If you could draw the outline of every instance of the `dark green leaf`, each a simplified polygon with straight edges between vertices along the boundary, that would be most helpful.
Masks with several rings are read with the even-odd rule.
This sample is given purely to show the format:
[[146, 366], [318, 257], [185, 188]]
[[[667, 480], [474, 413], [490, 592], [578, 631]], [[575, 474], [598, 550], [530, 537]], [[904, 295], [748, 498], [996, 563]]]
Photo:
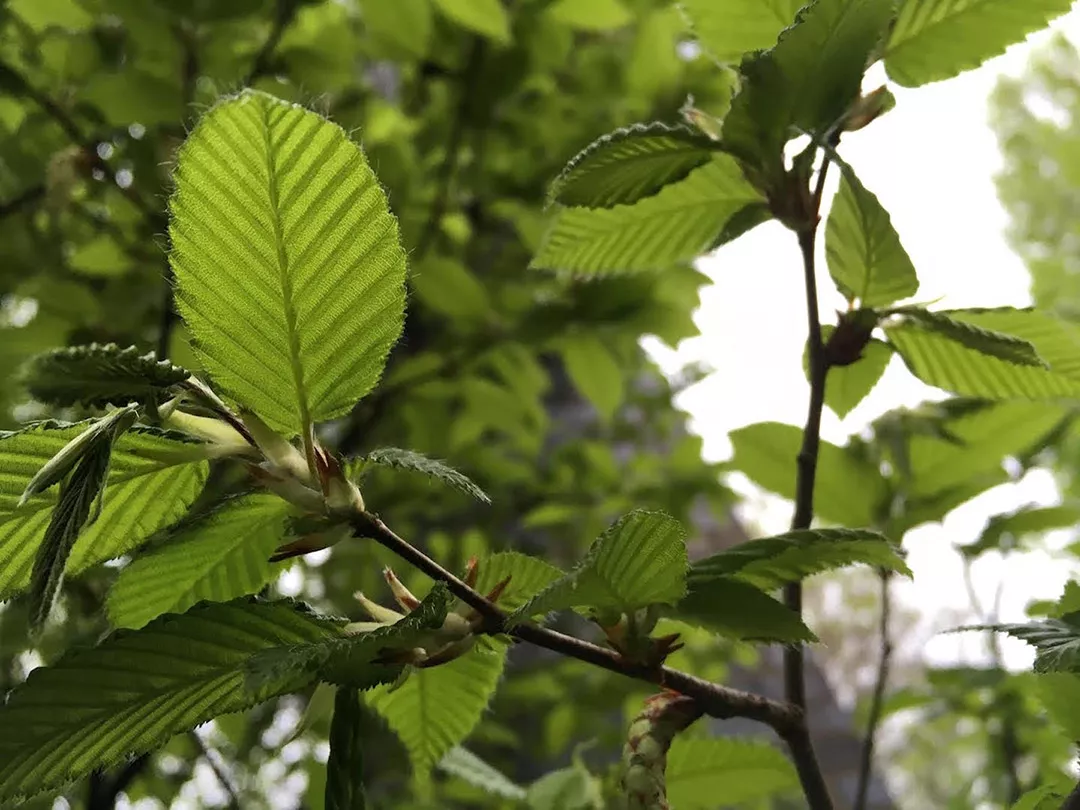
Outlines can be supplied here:
[[63, 406], [79, 403], [94, 406], [109, 404], [126, 404], [131, 401], [146, 402], [190, 376], [190, 372], [165, 360], [158, 361], [153, 353], [142, 354], [133, 346], [120, 350], [116, 344], [91, 344], [54, 350], [37, 356], [30, 361], [24, 376], [29, 392], [41, 402]]
[[397, 448], [381, 448], [372, 451], [362, 458], [365, 463], [422, 473], [430, 478], [435, 479], [471, 496], [484, 503], [491, 503], [488, 495], [466, 476], [450, 467], [440, 460], [432, 459], [413, 451]]
[[733, 578], [718, 577], [705, 581], [700, 581], [691, 585], [688, 594], [666, 613], [672, 618], [705, 628], [722, 635], [741, 640], [789, 643], [804, 641], [815, 641], [816, 637], [796, 613], [757, 587]]
[[362, 706], [359, 690], [348, 687], [338, 687], [335, 692], [334, 707], [329, 739], [330, 751], [328, 761], [325, 794], [325, 810], [365, 810], [367, 805], [363, 780], [363, 743]]

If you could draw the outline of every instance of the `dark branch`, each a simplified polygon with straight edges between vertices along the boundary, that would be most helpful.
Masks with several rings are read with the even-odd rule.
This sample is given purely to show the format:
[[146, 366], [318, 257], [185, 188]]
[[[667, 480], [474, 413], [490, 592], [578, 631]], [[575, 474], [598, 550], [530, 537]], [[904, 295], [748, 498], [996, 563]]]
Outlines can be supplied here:
[[890, 632], [891, 616], [890, 572], [883, 570], [879, 572], [881, 586], [880, 593], [879, 633], [880, 637], [880, 656], [864, 739], [861, 751], [858, 779], [853, 810], [865, 810], [873, 762], [873, 757], [876, 735], [883, 711], [885, 694], [893, 649]]
[[507, 632], [513, 637], [622, 675], [676, 691], [694, 699], [702, 712], [716, 718], [744, 717], [768, 725], [783, 739], [790, 749], [811, 810], [832, 810], [832, 803], [819, 765], [810, 742], [803, 711], [794, 706], [710, 682], [665, 666], [648, 666], [630, 661], [614, 651], [527, 621], [507, 630], [503, 611], [456, 576], [392, 531], [375, 515], [363, 512], [352, 520], [356, 536], [371, 538], [433, 579], [445, 583], [452, 593], [477, 611], [484, 620], [480, 632], [491, 634]]
[[88, 781], [86, 810], [113, 810], [117, 799], [149, 765], [152, 755], [148, 752], [136, 757], [125, 764], [110, 781], [104, 771], [98, 770], [93, 772]]

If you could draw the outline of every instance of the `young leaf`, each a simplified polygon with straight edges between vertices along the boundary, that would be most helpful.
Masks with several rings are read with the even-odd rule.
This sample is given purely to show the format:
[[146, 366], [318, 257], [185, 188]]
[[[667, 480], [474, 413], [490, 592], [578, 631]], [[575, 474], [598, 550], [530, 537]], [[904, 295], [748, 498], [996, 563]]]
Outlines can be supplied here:
[[571, 160], [552, 184], [549, 199], [565, 205], [592, 208], [609, 208], [616, 205], [628, 205], [655, 194], [666, 186], [684, 179], [691, 171], [709, 162], [715, 151], [716, 142], [685, 127], [675, 127], [657, 122], [637, 125], [617, 130], [593, 142]]
[[637, 510], [616, 521], [592, 545], [580, 564], [533, 597], [507, 618], [510, 625], [539, 614], [562, 609], [583, 607], [627, 613], [653, 604], [675, 604], [686, 592], [687, 557], [684, 531], [679, 522], [666, 514]]
[[[855, 362], [849, 365], [831, 367], [828, 372], [825, 394], [825, 404], [842, 420], [872, 391], [883, 375], [894, 354], [892, 347], [878, 339], [870, 339], [862, 351], [862, 356]], [[822, 325], [823, 340], [827, 341], [836, 327], [829, 325]], [[803, 370], [809, 380], [809, 360], [807, 347], [803, 355]]]
[[957, 632], [965, 630], [985, 630], [995, 632], [1002, 632], [1026, 642], [1037, 649], [1034, 667], [1036, 673], [1066, 672], [1075, 674], [1080, 673], [1080, 612], [1073, 612], [1057, 618], [1050, 618], [1023, 624], [1003, 624], [980, 626], [973, 626], [958, 628]]
[[1046, 714], [1070, 740], [1080, 740], [1080, 677], [1072, 673], [1047, 673], [1034, 677], [1034, 694], [1042, 705]]
[[971, 558], [991, 549], [1007, 552], [1018, 548], [1020, 539], [1025, 535], [1072, 527], [1080, 524], [1080, 506], [1072, 505], [1063, 505], [1044, 507], [1029, 505], [1009, 513], [994, 515], [988, 521], [982, 533], [976, 542], [958, 547], [963, 556]]
[[746, 804], [797, 792], [799, 785], [798, 776], [789, 759], [780, 751], [767, 743], [723, 737], [709, 738], [689, 738], [680, 735], [674, 741], [668, 753], [666, 776], [669, 801], [673, 807], [688, 810], [708, 810], [716, 806], [719, 796], [726, 806]]
[[763, 202], [761, 195], [749, 185], [734, 158], [718, 153], [707, 163], [692, 171], [685, 179], [667, 186], [654, 195], [629, 206], [618, 206], [608, 209], [565, 208], [559, 211], [550, 226], [531, 267], [567, 271], [586, 276], [647, 270], [661, 270], [694, 259], [711, 246], [729, 220], [746, 207]]
[[739, 68], [744, 80], [723, 125], [724, 146], [773, 181], [783, 170], [783, 146], [799, 132], [821, 134], [838, 121], [859, 94], [863, 75], [869, 60], [893, 14], [893, 0], [815, 0], [800, 10], [795, 25], [783, 31], [773, 50], [747, 57]]
[[156, 748], [176, 733], [187, 730], [221, 714], [240, 711], [277, 695], [303, 688], [310, 680], [305, 678], [281, 679], [253, 692], [244, 689], [244, 668], [251, 657], [264, 650], [308, 643], [340, 635], [339, 623], [319, 617], [292, 601], [268, 602], [248, 598], [224, 604], [203, 603], [185, 614], [164, 616], [139, 631], [115, 631], [96, 647], [69, 652], [55, 664], [34, 670], [25, 683], [15, 688], [0, 711], [0, 803], [23, 799], [82, 778], [98, 768], [107, 768], [127, 756]]
[[348, 687], [340, 687], [335, 690], [334, 707], [329, 739], [330, 749], [327, 767], [324, 810], [364, 810], [367, 806], [363, 780], [363, 761], [362, 748], [363, 742], [362, 707], [359, 690]]
[[797, 531], [748, 541], [693, 563], [687, 576], [690, 588], [707, 588], [713, 579], [730, 577], [747, 583], [763, 590], [771, 590], [791, 582], [796, 582], [814, 574], [855, 564], [869, 565], [912, 576], [898, 546], [877, 532], [858, 529], [814, 529]]
[[479, 562], [477, 577], [476, 588], [480, 593], [487, 593], [506, 578], [511, 577], [509, 582], [499, 599], [499, 606], [505, 610], [514, 610], [564, 575], [561, 570], [539, 558], [515, 552], [500, 552], [484, 558]]
[[774, 0], [770, 2], [759, 0], [726, 0], [722, 4], [711, 0], [681, 0], [680, 4], [701, 46], [721, 63], [737, 63], [745, 53], [770, 48], [775, 44], [781, 31], [792, 24], [800, 7], [804, 5], [804, 0]]
[[1001, 53], [1012, 43], [1022, 41], [1026, 35], [1044, 27], [1054, 18], [1069, 11], [1073, 0], [992, 0], [988, 2], [971, 2], [967, 0], [904, 0], [890, 35], [885, 52], [885, 66], [890, 78], [903, 86], [912, 87], [953, 77]]
[[86, 449], [80, 462], [61, 487], [58, 500], [35, 556], [31, 573], [29, 594], [31, 631], [42, 626], [50, 613], [60, 588], [65, 568], [75, 542], [90, 516], [94, 502], [102, 495], [109, 469], [111, 445], [110, 435], [98, 434]]
[[380, 448], [369, 453], [362, 459], [365, 464], [372, 464], [421, 473], [428, 476], [469, 495], [486, 504], [491, 502], [488, 495], [466, 476], [450, 467], [440, 460], [432, 459], [413, 451], [396, 448]]
[[1075, 380], [1080, 380], [1080, 325], [1062, 320], [1048, 313], [1027, 308], [999, 307], [950, 310], [945, 313], [952, 319], [994, 332], [1007, 334], [1031, 343], [1039, 357], [1046, 362], [1054, 373]]
[[[197, 495], [208, 473], [201, 444], [178, 434], [135, 425], [114, 442], [102, 509], [96, 520], [85, 528], [75, 543], [67, 564], [66, 575], [74, 575], [101, 561], [116, 557], [138, 547], [157, 531], [178, 519]], [[39, 493], [19, 508], [18, 501], [28, 481], [73, 438], [85, 430], [86, 423], [45, 422], [15, 433], [0, 436], [0, 461], [6, 474], [0, 478], [0, 599], [8, 598], [28, 586], [32, 565], [59, 497], [53, 490]]]
[[733, 638], [742, 640], [787, 643], [817, 641], [816, 637], [795, 612], [755, 586], [727, 577], [719, 577], [704, 581], [698, 581], [690, 585], [688, 594], [666, 613], [673, 618]]
[[312, 422], [330, 419], [348, 411], [378, 381], [389, 350], [402, 329], [405, 294], [405, 256], [399, 241], [397, 224], [361, 149], [337, 126], [300, 107], [248, 89], [216, 105], [202, 118], [181, 149], [175, 174], [176, 190], [170, 201], [170, 260], [177, 279], [177, 306], [195, 337], [195, 348], [205, 366], [229, 394], [261, 415], [274, 429], [291, 434], [304, 433]]
[[479, 644], [468, 653], [446, 664], [417, 670], [398, 688], [380, 687], [366, 695], [367, 702], [383, 717], [402, 741], [409, 753], [414, 775], [419, 782], [426, 782], [430, 777], [430, 771], [444, 756], [467, 737], [479, 721], [494, 693], [504, 666], [506, 650], [503, 644]]
[[620, 0], [557, 0], [546, 9], [549, 17], [564, 25], [583, 31], [604, 31], [619, 28], [631, 22], [633, 17]]
[[945, 337], [965, 347], [990, 357], [994, 357], [1014, 364], [1046, 368], [1047, 364], [1038, 354], [1030, 342], [1006, 333], [993, 331], [960, 319], [954, 319], [949, 311], [934, 312], [918, 307], [903, 307], [894, 309], [892, 313], [900, 315], [907, 321], [914, 322], [926, 330]]
[[624, 397], [624, 383], [623, 372], [608, 346], [598, 336], [586, 333], [573, 335], [560, 342], [560, 346], [567, 373], [577, 388], [592, 404], [604, 423], [610, 423]]
[[434, 0], [434, 4], [442, 14], [461, 27], [504, 45], [511, 43], [510, 21], [506, 11], [499, 0]]
[[517, 801], [523, 800], [526, 796], [526, 791], [488, 763], [465, 748], [458, 746], [449, 751], [438, 763], [438, 769], [450, 775], [455, 776], [472, 785], [481, 789], [490, 794]]
[[1055, 786], [1040, 786], [1026, 792], [1011, 806], [1009, 810], [1059, 810], [1070, 791], [1069, 787]]
[[[838, 446], [822, 441], [820, 445], [814, 503], [816, 513], [825, 520], [848, 526], [874, 525], [875, 516], [885, 497], [885, 483], [880, 473], [873, 465]], [[730, 438], [735, 452], [732, 465], [760, 486], [789, 499], [795, 496], [795, 460], [802, 444], [802, 429], [772, 421], [748, 426], [732, 432]]]
[[77, 403], [98, 407], [108, 404], [125, 404], [132, 401], [146, 402], [189, 377], [190, 372], [165, 360], [158, 360], [153, 353], [141, 354], [134, 345], [121, 350], [116, 344], [92, 344], [68, 347], [39, 354], [30, 360], [24, 372], [24, 379], [30, 394], [41, 402], [61, 406], [69, 406]]
[[915, 269], [900, 241], [888, 213], [881, 205], [876, 196], [867, 190], [852, 172], [843, 172], [839, 190], [833, 201], [826, 227], [826, 252], [830, 273], [839, 290], [849, 301], [858, 300], [864, 307], [879, 307], [916, 294], [919, 284]]
[[181, 612], [202, 600], [222, 601], [257, 592], [282, 569], [269, 563], [269, 558], [282, 540], [289, 507], [281, 498], [269, 495], [255, 495], [228, 501], [219, 508], [181, 526], [164, 542], [123, 569], [110, 590], [105, 603], [110, 622], [116, 627], [140, 627], [162, 613]]

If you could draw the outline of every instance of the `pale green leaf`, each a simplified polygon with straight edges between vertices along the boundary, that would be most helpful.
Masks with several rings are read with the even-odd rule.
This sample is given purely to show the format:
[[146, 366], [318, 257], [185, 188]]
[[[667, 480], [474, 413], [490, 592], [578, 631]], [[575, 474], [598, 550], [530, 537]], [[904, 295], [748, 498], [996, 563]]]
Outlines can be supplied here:
[[460, 262], [444, 256], [436, 256], [424, 260], [411, 278], [411, 285], [418, 299], [428, 308], [453, 320], [468, 323], [482, 322], [491, 317], [494, 306], [486, 289], [477, 278]]
[[[127, 553], [145, 542], [154, 533], [177, 520], [186, 510], [205, 482], [207, 471], [202, 445], [176, 433], [135, 426], [115, 441], [101, 514], [79, 535], [65, 569], [68, 575], [76, 574], [96, 563]], [[34, 474], [71, 440], [85, 429], [86, 423], [74, 424], [46, 422], [16, 433], [0, 436], [0, 598], [10, 597], [27, 586], [32, 565], [58, 497], [52, 490], [40, 493], [18, 508], [19, 497]]]
[[716, 145], [712, 140], [685, 127], [675, 127], [660, 123], [636, 125], [614, 131], [593, 142], [571, 160], [552, 184], [549, 198], [564, 205], [591, 208], [607, 208], [618, 205], [628, 205], [654, 195], [666, 186], [684, 179], [692, 171], [710, 161], [714, 155]]
[[202, 600], [222, 601], [257, 592], [277, 575], [282, 567], [270, 565], [269, 559], [284, 536], [288, 504], [277, 496], [255, 495], [229, 501], [207, 514], [186, 523], [165, 542], [124, 568], [106, 598], [106, 610], [112, 625], [122, 627], [140, 627], [160, 614], [183, 611]]
[[950, 310], [946, 313], [951, 319], [995, 332], [1007, 334], [1028, 342], [1033, 346], [1039, 357], [1046, 362], [1054, 373], [1080, 382], [1080, 325], [1062, 320], [1049, 313], [1027, 308], [999, 307]]
[[867, 190], [853, 173], [843, 172], [839, 190], [833, 200], [826, 228], [826, 252], [830, 274], [842, 294], [850, 301], [857, 299], [863, 307], [879, 307], [916, 294], [919, 284], [915, 269], [892, 225], [889, 214], [881, 205], [876, 196]]
[[414, 671], [402, 686], [395, 689], [380, 687], [364, 696], [369, 704], [383, 717], [406, 746], [416, 779], [425, 783], [430, 777], [430, 771], [442, 758], [469, 735], [477, 724], [493, 696], [505, 663], [506, 649], [502, 644], [479, 644], [466, 654], [446, 664]]
[[73, 269], [88, 276], [107, 278], [122, 275], [131, 269], [133, 265], [131, 257], [123, 251], [111, 235], [101, 234], [78, 246], [72, 253], [68, 261]]
[[439, 770], [458, 778], [493, 795], [513, 800], [524, 800], [526, 791], [499, 771], [467, 749], [458, 745], [449, 751], [438, 763]]
[[[825, 393], [825, 403], [839, 418], [843, 419], [868, 396], [884, 374], [894, 353], [892, 347], [878, 339], [871, 339], [863, 349], [861, 358], [849, 365], [829, 367]], [[829, 325], [822, 325], [822, 339], [827, 342], [836, 327]], [[803, 373], [809, 378], [808, 346], [803, 353]]]
[[628, 24], [634, 18], [621, 0], [557, 0], [547, 8], [547, 16], [559, 23], [575, 29], [586, 31], [604, 31], [619, 28]]
[[42, 31], [54, 26], [60, 28], [74, 31], [89, 28], [93, 23], [95, 17], [76, 0], [9, 0], [6, 6], [8, 12], [17, 16], [20, 21], [35, 31]]
[[335, 691], [334, 706], [329, 737], [330, 752], [328, 756], [324, 805], [325, 810], [364, 810], [367, 806], [363, 780], [363, 746], [362, 705], [359, 690], [349, 687], [338, 687]]
[[363, 463], [421, 473], [465, 493], [484, 503], [491, 503], [488, 495], [466, 476], [437, 459], [432, 459], [414, 451], [396, 448], [381, 448], [372, 451], [363, 457]]
[[516, 609], [538, 593], [563, 576], [563, 571], [539, 558], [516, 552], [500, 552], [483, 558], [479, 563], [477, 575], [476, 590], [485, 594], [509, 576], [510, 582], [500, 596], [498, 603], [503, 610], [511, 611]]
[[375, 39], [390, 43], [404, 50], [412, 56], [422, 58], [427, 55], [433, 28], [433, 19], [431, 0], [396, 0], [392, 3], [376, 0], [362, 3], [361, 10], [364, 27]]
[[869, 60], [893, 14], [893, 0], [817, 0], [800, 11], [795, 25], [785, 30], [772, 50], [746, 57], [741, 66], [743, 84], [723, 124], [723, 140], [726, 146], [774, 183], [783, 169], [783, 146], [800, 132], [821, 134], [838, 121], [859, 94], [862, 78]]
[[973, 557], [992, 549], [1007, 552], [1021, 548], [1020, 541], [1025, 535], [1042, 533], [1051, 530], [1075, 527], [1080, 524], [1080, 505], [1061, 505], [1044, 507], [1028, 505], [1008, 513], [991, 516], [979, 538], [976, 542], [958, 547], [960, 552], [967, 557]]
[[436, 7], [450, 20], [466, 29], [491, 39], [500, 44], [507, 44], [511, 43], [510, 19], [500, 0], [433, 0]]
[[696, 562], [691, 566], [688, 576], [689, 587], [705, 587], [715, 578], [728, 577], [742, 581], [764, 590], [771, 590], [788, 583], [800, 581], [811, 575], [856, 564], [862, 564], [886, 569], [910, 577], [911, 573], [898, 546], [879, 533], [870, 530], [834, 528], [800, 530], [765, 538], [750, 540]]
[[902, 316], [907, 322], [914, 322], [926, 330], [945, 337], [971, 350], [1018, 365], [1034, 366], [1046, 368], [1047, 364], [1038, 354], [1031, 342], [1007, 333], [990, 330], [962, 318], [966, 310], [959, 310], [960, 318], [954, 318], [952, 311], [930, 311], [920, 307], [911, 306], [892, 309], [890, 313]]
[[228, 603], [203, 603], [185, 614], [164, 616], [139, 631], [116, 631], [96, 647], [71, 651], [53, 665], [35, 669], [24, 684], [13, 689], [0, 712], [0, 803], [28, 797], [84, 777], [99, 767], [107, 768], [131, 754], [151, 750], [165, 743], [173, 734], [187, 730], [221, 714], [239, 711], [278, 695], [305, 687], [307, 678], [293, 678], [265, 684], [260, 691], [247, 691], [244, 682], [245, 665], [253, 656], [268, 649], [311, 643], [340, 634], [339, 625], [291, 602], [265, 602], [248, 598]]
[[982, 62], [1003, 52], [1008, 45], [1023, 40], [1026, 35], [1043, 28], [1054, 18], [1068, 12], [1073, 0], [903, 0], [886, 47], [885, 66], [890, 78], [901, 85], [911, 87], [949, 78], [979, 66]]
[[[886, 496], [885, 481], [874, 466], [842, 448], [822, 440], [819, 447], [814, 502], [815, 513], [826, 521], [849, 526], [872, 526]], [[795, 495], [796, 461], [802, 442], [802, 429], [773, 421], [751, 425], [734, 431], [729, 435], [735, 452], [732, 465], [761, 487], [793, 500]]]
[[371, 389], [381, 374], [387, 353], [401, 332], [405, 297], [405, 256], [399, 241], [396, 221], [361, 149], [339, 128], [316, 114], [263, 93], [245, 91], [216, 105], [202, 118], [180, 151], [170, 206], [171, 263], [177, 279], [177, 305], [195, 339], [195, 347], [205, 367], [231, 396], [255, 411], [274, 428], [294, 435], [314, 422], [341, 416]]
[[1073, 673], [1046, 673], [1035, 677], [1035, 695], [1044, 708], [1047, 716], [1057, 725], [1070, 741], [1080, 741], [1080, 676]]
[[1068, 788], [1063, 789], [1058, 786], [1041, 786], [1025, 792], [1009, 810], [1060, 810], [1069, 792]]
[[706, 738], [690, 738], [679, 736], [673, 742], [667, 756], [666, 778], [669, 800], [672, 806], [684, 810], [710, 810], [720, 804], [732, 806], [797, 792], [799, 787], [798, 776], [787, 755], [767, 743], [726, 737]]
[[686, 593], [687, 558], [685, 532], [679, 522], [666, 514], [637, 510], [617, 520], [593, 543], [581, 563], [537, 594], [511, 615], [508, 620], [510, 625], [536, 615], [569, 608], [589, 608], [627, 613], [649, 605], [676, 602]]
[[146, 402], [189, 377], [190, 372], [165, 360], [158, 360], [153, 353], [142, 353], [134, 345], [121, 350], [116, 344], [92, 344], [62, 348], [43, 353], [31, 359], [23, 376], [30, 394], [41, 402], [63, 406], [79, 403], [94, 406], [109, 404], [126, 404], [131, 401]]
[[569, 336], [560, 342], [561, 352], [568, 375], [578, 389], [593, 406], [604, 423], [611, 423], [625, 395], [624, 375], [617, 360], [603, 340], [593, 334], [581, 333]]
[[656, 194], [629, 206], [617, 206], [607, 209], [566, 208], [557, 212], [531, 267], [566, 271], [584, 276], [610, 273], [665, 269], [696, 258], [711, 246], [729, 221], [745, 208], [762, 202], [762, 197], [747, 182], [734, 159], [727, 155], [719, 154], [679, 182], [666, 186]]
[[1004, 624], [964, 627], [958, 630], [981, 630], [1004, 633], [1024, 641], [1036, 649], [1034, 669], [1038, 673], [1049, 673], [1060, 672], [1080, 674], [1080, 611], [1054, 618], [1050, 618], [1023, 624]]
[[793, 24], [796, 14], [806, 0], [727, 0], [720, 2], [713, 0], [680, 0], [680, 4], [691, 24], [692, 29], [702, 47], [720, 62], [731, 63], [739, 61], [743, 54], [772, 47], [783, 29]]
[[526, 802], [530, 810], [595, 810], [598, 806], [598, 800], [601, 790], [598, 780], [588, 772], [582, 764], [575, 762], [572, 766], [547, 773], [531, 784], [527, 791]]
[[796, 613], [757, 587], [733, 578], [719, 577], [706, 581], [700, 580], [690, 585], [688, 594], [666, 613], [673, 618], [731, 638], [742, 640], [787, 643], [817, 640], [815, 636]]

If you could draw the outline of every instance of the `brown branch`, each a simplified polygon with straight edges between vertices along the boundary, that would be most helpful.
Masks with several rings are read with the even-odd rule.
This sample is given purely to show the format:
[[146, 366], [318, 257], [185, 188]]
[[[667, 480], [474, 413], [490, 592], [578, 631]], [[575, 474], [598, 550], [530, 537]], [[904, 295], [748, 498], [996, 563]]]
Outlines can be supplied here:
[[891, 617], [891, 596], [890, 592], [891, 572], [884, 570], [879, 571], [880, 581], [880, 596], [881, 602], [879, 619], [880, 653], [876, 677], [865, 734], [861, 751], [857, 786], [853, 810], [865, 810], [873, 762], [873, 755], [877, 731], [883, 711], [885, 694], [893, 650], [890, 633]]
[[365, 512], [354, 517], [352, 524], [355, 535], [372, 539], [426, 574], [432, 579], [446, 584], [451, 593], [476, 610], [484, 620], [479, 632], [490, 634], [506, 633], [515, 638], [631, 678], [674, 690], [694, 699], [702, 712], [716, 718], [724, 719], [742, 717], [768, 725], [784, 740], [790, 750], [811, 810], [832, 810], [832, 803], [806, 727], [804, 712], [798, 707], [710, 682], [666, 666], [648, 666], [630, 661], [614, 651], [527, 621], [507, 629], [505, 615], [498, 607], [459, 578], [395, 533], [377, 516]]

